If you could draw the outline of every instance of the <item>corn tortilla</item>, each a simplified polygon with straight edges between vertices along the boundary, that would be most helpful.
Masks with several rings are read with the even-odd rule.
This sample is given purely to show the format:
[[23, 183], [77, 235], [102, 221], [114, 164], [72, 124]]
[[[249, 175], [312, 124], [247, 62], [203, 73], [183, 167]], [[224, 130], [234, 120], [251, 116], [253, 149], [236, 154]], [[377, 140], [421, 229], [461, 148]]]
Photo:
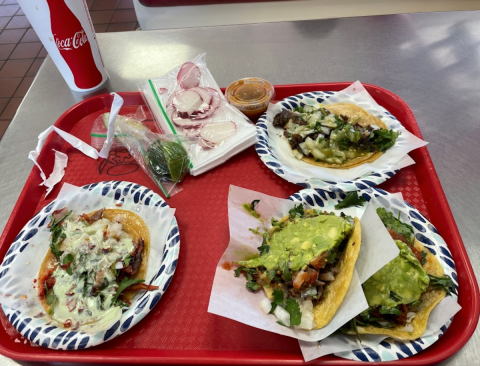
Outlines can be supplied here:
[[[412, 319], [411, 324], [414, 327], [412, 332], [401, 330], [405, 327], [401, 325], [391, 329], [380, 328], [371, 326], [367, 327], [357, 326], [358, 334], [376, 334], [385, 335], [400, 340], [413, 340], [422, 336], [426, 329], [429, 316], [431, 312], [435, 307], [446, 295], [445, 290], [436, 290], [428, 290], [421, 295], [420, 299], [421, 303], [415, 317]], [[427, 261], [423, 266], [427, 273], [438, 277], [444, 276], [444, 271], [436, 257], [419, 242], [415, 240], [414, 246], [419, 250], [427, 253], [426, 260]], [[353, 331], [349, 331], [348, 334], [356, 334]]]
[[[112, 221], [115, 217], [120, 216], [126, 220], [122, 225], [123, 230], [136, 242], [141, 238], [144, 242], [144, 247], [142, 255], [142, 262], [137, 272], [132, 278], [139, 279], [145, 279], [150, 243], [149, 231], [147, 226], [143, 220], [137, 215], [130, 211], [118, 209], [105, 209], [102, 216]], [[57, 259], [49, 248], [47, 253], [42, 263], [39, 271], [38, 278], [41, 279], [54, 269], [58, 264]], [[130, 291], [126, 290], [121, 292], [126, 300], [131, 301], [134, 297], [137, 291]], [[48, 305], [45, 296], [40, 298], [43, 307], [47, 313], [50, 313], [51, 305]], [[44, 285], [41, 280], [38, 285], [38, 293], [41, 294], [44, 290]], [[88, 214], [90, 218], [96, 211]]]
[[[342, 257], [337, 265], [339, 269], [339, 273], [335, 276], [335, 280], [329, 283], [325, 288], [322, 300], [313, 307], [314, 319], [316, 326], [314, 329], [319, 329], [324, 327], [329, 324], [343, 300], [350, 285], [354, 270], [356, 261], [360, 252], [361, 240], [361, 228], [359, 219], [354, 217], [354, 225], [347, 244], [343, 252]], [[269, 299], [273, 299], [273, 287], [263, 287]]]
[[[330, 112], [339, 115], [343, 115], [349, 118], [349, 121], [354, 121], [364, 127], [368, 126], [375, 125], [383, 129], [388, 129], [385, 123], [378, 118], [372, 115], [362, 108], [356, 105], [348, 103], [338, 103], [325, 106]], [[363, 164], [372, 162], [378, 159], [384, 152], [369, 152], [371, 153], [366, 153], [362, 156], [347, 161], [343, 164], [333, 164], [317, 161], [313, 157], [305, 156], [301, 159], [308, 163], [316, 166], [337, 169], [348, 169], [356, 167]]]

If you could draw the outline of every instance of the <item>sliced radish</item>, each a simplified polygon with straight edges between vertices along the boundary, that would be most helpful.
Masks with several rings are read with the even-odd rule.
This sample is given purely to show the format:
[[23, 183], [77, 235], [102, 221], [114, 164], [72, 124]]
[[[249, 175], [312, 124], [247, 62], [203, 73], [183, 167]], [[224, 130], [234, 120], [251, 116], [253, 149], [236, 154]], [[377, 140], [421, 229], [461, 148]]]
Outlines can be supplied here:
[[169, 90], [165, 89], [167, 88], [159, 87], [157, 90], [158, 95], [161, 95], [167, 92]]
[[196, 111], [200, 108], [204, 108], [203, 100], [200, 94], [195, 91], [191, 90], [186, 90], [175, 95], [175, 96], [172, 100], [172, 104], [177, 113], [179, 117], [184, 118], [188, 118]]
[[205, 142], [208, 143], [217, 145], [221, 143], [236, 133], [236, 124], [232, 121], [226, 121], [228, 122], [223, 122], [207, 123], [202, 126], [200, 130], [200, 135]]
[[176, 113], [172, 113], [171, 119], [176, 126], [183, 128], [195, 128], [200, 127], [203, 123], [198, 121], [194, 121], [190, 119], [186, 118], [180, 118]]
[[218, 93], [214, 89], [210, 88], [203, 88], [199, 87], [194, 89], [195, 90], [200, 93], [208, 94], [211, 98], [209, 108], [207, 108], [203, 111], [200, 109], [192, 113], [191, 118], [194, 119], [204, 119], [212, 116], [217, 110], [221, 103], [221, 99]]
[[190, 128], [188, 129], [184, 129], [184, 131], [183, 131], [186, 137], [199, 137], [200, 135], [200, 130], [197, 128]]
[[201, 78], [201, 72], [199, 68], [195, 64], [191, 62], [185, 62], [181, 67], [177, 76], [177, 81], [180, 86], [184, 89], [188, 89], [199, 86]]
[[202, 139], [200, 139], [198, 143], [199, 146], [205, 148], [214, 148], [216, 145], [212, 143], [206, 141]]
[[195, 91], [200, 95], [204, 102], [206, 104], [210, 106], [212, 103], [213, 96], [206, 88], [200, 87], [196, 87], [189, 90]]

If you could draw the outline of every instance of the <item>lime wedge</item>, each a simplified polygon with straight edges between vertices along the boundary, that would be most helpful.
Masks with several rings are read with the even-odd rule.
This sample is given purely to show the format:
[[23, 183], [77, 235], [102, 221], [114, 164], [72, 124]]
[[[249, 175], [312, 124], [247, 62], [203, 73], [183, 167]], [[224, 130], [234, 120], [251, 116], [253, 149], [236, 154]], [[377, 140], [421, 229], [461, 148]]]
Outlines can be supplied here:
[[145, 155], [145, 159], [149, 167], [154, 174], [161, 178], [167, 178], [175, 182], [181, 181], [187, 172], [189, 162], [187, 153], [183, 147], [180, 144], [173, 141], [163, 141], [159, 139], [150, 145]]
[[162, 141], [161, 143], [163, 150], [164, 156], [173, 181], [178, 182], [182, 180], [188, 170], [188, 163], [189, 165], [188, 155], [184, 148], [178, 143], [173, 141]]
[[171, 175], [165, 158], [161, 144], [161, 140], [157, 140], [150, 145], [145, 155], [145, 159], [148, 166], [152, 172], [156, 175], [161, 178], [167, 178], [171, 179]]

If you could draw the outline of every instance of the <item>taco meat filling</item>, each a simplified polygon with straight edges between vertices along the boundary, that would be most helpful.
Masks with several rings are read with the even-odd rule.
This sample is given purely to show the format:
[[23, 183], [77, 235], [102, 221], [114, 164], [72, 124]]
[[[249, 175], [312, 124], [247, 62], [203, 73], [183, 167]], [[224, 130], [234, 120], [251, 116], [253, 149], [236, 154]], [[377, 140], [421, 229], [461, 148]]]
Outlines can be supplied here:
[[394, 145], [400, 133], [373, 125], [363, 125], [345, 115], [332, 113], [324, 107], [315, 107], [306, 105], [295, 109], [294, 111], [284, 110], [276, 115], [273, 120], [273, 126], [284, 128], [284, 134], [290, 145], [294, 156], [299, 159], [306, 157], [312, 158], [317, 162], [329, 164], [342, 165], [350, 161], [363, 157], [367, 157], [377, 152], [384, 152]]
[[377, 328], [396, 329], [409, 332], [413, 332], [413, 327], [410, 323], [421, 308], [423, 294], [434, 289], [443, 289], [448, 294], [457, 290], [449, 276], [436, 277], [428, 273], [423, 266], [427, 263], [427, 253], [414, 246], [415, 239], [413, 229], [410, 225], [406, 224], [395, 218], [391, 212], [387, 212], [384, 208], [378, 208], [377, 213], [400, 250], [400, 254], [371, 277], [362, 285], [369, 307], [341, 329], [345, 331], [357, 331], [357, 326], [365, 327], [372, 326]]
[[[129, 306], [130, 302], [124, 295], [126, 290], [153, 290], [159, 287], [144, 284], [142, 279], [136, 278], [143, 259], [145, 243], [142, 237], [133, 238], [122, 224], [128, 224], [122, 215], [115, 216], [112, 220], [104, 217], [104, 208], [90, 215], [83, 214], [77, 215], [65, 208], [53, 212], [49, 226], [51, 232], [50, 251], [39, 274], [38, 296], [51, 317], [68, 328], [75, 330], [80, 326], [113, 316], [125, 306]], [[42, 269], [47, 264], [46, 269]]]
[[234, 271], [237, 278], [242, 272], [247, 279], [246, 287], [253, 292], [263, 287], [270, 299], [274, 299], [272, 306], [272, 314], [276, 304], [282, 307], [285, 300], [293, 299], [298, 300], [300, 305], [309, 302], [314, 306], [322, 300], [325, 289], [334, 280], [339, 271], [339, 263], [354, 226], [352, 218], [344, 215], [338, 216], [332, 213], [306, 210], [301, 205], [291, 210], [289, 214], [279, 221], [272, 218], [272, 228], [264, 236], [262, 245], [259, 247], [260, 255], [252, 259], [238, 262], [239, 267]]

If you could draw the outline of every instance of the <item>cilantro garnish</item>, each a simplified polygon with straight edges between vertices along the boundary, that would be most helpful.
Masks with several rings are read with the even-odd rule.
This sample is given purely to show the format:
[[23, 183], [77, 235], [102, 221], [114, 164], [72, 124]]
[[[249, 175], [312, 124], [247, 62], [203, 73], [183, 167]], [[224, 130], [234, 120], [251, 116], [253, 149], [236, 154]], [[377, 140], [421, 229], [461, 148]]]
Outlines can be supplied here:
[[390, 308], [383, 306], [381, 306], [380, 311], [379, 309], [380, 314], [389, 314], [396, 315], [400, 316], [401, 314], [400, 310], [398, 308], [394, 307]]
[[[408, 242], [413, 242], [414, 236], [413, 228], [409, 225], [402, 222], [399, 219], [395, 218], [391, 212], [388, 212], [382, 207], [376, 209], [378, 215], [384, 224], [387, 228], [392, 230], [398, 234], [404, 235]], [[406, 243], [410, 245], [412, 244]]]
[[359, 333], [358, 330], [357, 326], [357, 322], [356, 318], [354, 318], [352, 319], [350, 324], [353, 329], [355, 332], [359, 341], [361, 342], [361, 338]]
[[132, 285], [142, 283], [145, 281], [143, 280], [137, 279], [133, 279], [135, 278], [128, 279], [125, 277], [120, 283], [116, 293], [112, 300], [111, 304], [116, 304], [119, 296], [125, 289]]
[[128, 268], [130, 261], [132, 257], [131, 258], [131, 254], [128, 254], [124, 259], [123, 261]]
[[395, 301], [398, 302], [402, 300], [402, 297], [396, 293], [392, 291], [390, 291], [390, 298]]
[[379, 130], [374, 130], [370, 136], [371, 144], [371, 149], [383, 152], [394, 145], [396, 140], [400, 133], [393, 130], [377, 129]]
[[261, 244], [261, 246], [257, 248], [260, 252], [260, 256], [261, 255], [265, 253], [269, 252], [270, 248], [269, 244], [267, 242], [267, 234], [266, 232], [263, 236], [262, 246]]
[[366, 201], [367, 200], [363, 197], [359, 197], [357, 191], [352, 191], [354, 192], [349, 192], [346, 196], [344, 200], [335, 205], [335, 209], [340, 209], [349, 207], [354, 206], [362, 206]]
[[54, 254], [57, 259], [58, 261], [63, 253], [64, 252], [60, 250], [60, 246], [63, 241], [66, 237], [66, 235], [63, 231], [63, 227], [61, 226], [56, 225], [51, 227], [52, 235], [50, 243], [50, 247], [52, 254]]
[[437, 277], [430, 274], [429, 273], [430, 283], [430, 287], [433, 289], [441, 289], [445, 290], [447, 295], [451, 295], [451, 293], [457, 294], [456, 289], [456, 287], [454, 283], [450, 277], [446, 275], [442, 277]]
[[300, 308], [298, 303], [295, 299], [291, 298], [288, 298], [286, 302], [285, 310], [290, 314], [290, 326], [300, 325], [302, 313], [301, 314]]
[[63, 259], [62, 264], [64, 265], [68, 265], [66, 271], [69, 275], [73, 275], [72, 264], [74, 260], [74, 258], [72, 254], [67, 254]]
[[299, 204], [298, 207], [296, 204], [293, 209], [289, 210], [290, 218], [291, 219], [293, 219], [297, 217], [302, 218], [304, 215], [304, 211], [303, 204]]
[[72, 212], [72, 210], [70, 210], [63, 216], [58, 220], [57, 221], [55, 220], [53, 215], [50, 216], [51, 220], [50, 225], [51, 230], [49, 231], [52, 231], [52, 229], [55, 225], [56, 226], [67, 218]]
[[270, 311], [269, 314], [273, 314], [273, 313], [277, 306], [283, 306], [284, 298], [284, 293], [283, 291], [278, 289], [274, 289], [273, 294], [272, 294], [274, 299], [273, 300], [271, 303], [272, 306]]
[[421, 251], [421, 264], [423, 265], [427, 263], [427, 253], [423, 251]]
[[242, 267], [239, 267], [234, 270], [235, 276], [235, 277], [239, 277], [242, 272], [244, 273], [247, 279], [246, 287], [250, 290], [255, 291], [261, 288], [261, 286], [257, 284], [255, 278], [254, 280], [253, 275], [257, 275], [258, 277], [258, 271], [254, 268], [249, 268], [241, 266]]
[[59, 249], [61, 244], [66, 237], [66, 234], [62, 231], [64, 231], [63, 227], [59, 224], [67, 218], [73, 211], [69, 211], [63, 216], [58, 220], [54, 220], [53, 214], [51, 217], [50, 226], [50, 230], [52, 234], [50, 242], [50, 247], [52, 254], [56, 255], [57, 261], [64, 252]]
[[247, 290], [248, 289], [252, 291], [255, 291], [261, 288], [263, 286], [258, 285], [256, 282], [250, 281], [246, 283]]

